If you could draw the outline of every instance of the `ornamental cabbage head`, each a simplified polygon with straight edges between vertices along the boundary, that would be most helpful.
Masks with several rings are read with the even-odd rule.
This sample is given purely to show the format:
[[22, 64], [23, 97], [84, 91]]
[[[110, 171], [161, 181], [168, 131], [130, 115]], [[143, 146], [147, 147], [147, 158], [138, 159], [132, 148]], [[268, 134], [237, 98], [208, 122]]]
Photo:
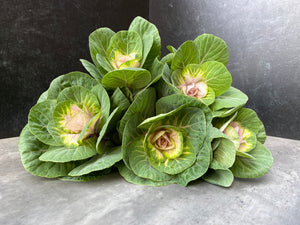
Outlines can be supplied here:
[[[211, 113], [207, 106], [191, 98], [187, 100], [185, 96], [176, 95], [163, 98], [156, 103], [157, 115], [145, 119], [143, 110], [136, 111], [128, 120], [124, 129], [122, 146], [124, 166], [120, 165], [119, 170], [122, 176], [130, 182], [157, 186], [175, 183], [185, 186], [191, 181], [201, 177], [207, 170], [209, 166], [211, 157], [211, 153], [209, 133], [211, 117]], [[148, 100], [149, 96], [154, 95], [156, 91], [150, 88], [139, 94], [140, 103], [145, 102], [151, 104]]]
[[83, 64], [88, 71], [93, 71], [94, 77], [100, 81], [106, 88], [113, 89], [120, 88], [141, 89], [151, 82], [153, 78], [151, 73], [149, 72], [156, 58], [160, 58], [161, 41], [158, 30], [154, 25], [141, 17], [136, 17], [130, 25], [128, 30], [120, 31], [116, 33], [108, 28], [99, 28], [90, 35], [89, 40], [90, 53], [95, 66], [85, 60], [84, 59]]
[[[64, 177], [64, 179], [81, 180], [89, 180], [100, 176], [107, 173], [110, 166], [97, 166], [95, 162], [110, 155], [110, 151], [101, 144], [102, 137], [106, 131], [107, 126], [115, 112], [110, 113], [110, 99], [104, 88], [97, 81], [86, 74], [78, 72], [73, 72], [62, 76], [53, 80], [49, 88], [40, 98], [30, 111], [28, 118], [28, 123], [24, 128], [21, 134], [19, 142], [19, 149], [21, 154], [21, 158], [25, 169], [35, 175], [51, 178], [56, 177]], [[116, 157], [109, 163], [113, 164], [121, 159], [121, 151], [118, 147], [118, 157]]]
[[[213, 143], [212, 141], [213, 151], [213, 163], [211, 164], [209, 172], [203, 177], [207, 182], [218, 184], [227, 184], [225, 186], [230, 186], [233, 180], [233, 176], [241, 178], [256, 178], [262, 176], [268, 172], [273, 162], [273, 158], [270, 152], [263, 144], [266, 138], [265, 130], [261, 121], [253, 110], [246, 108], [241, 108], [234, 114], [228, 117], [214, 119], [213, 123], [216, 128], [214, 128]], [[216, 173], [221, 174], [223, 179], [216, 179]]]
[[98, 28], [89, 37], [89, 48], [93, 63], [81, 59], [82, 64], [92, 77], [85, 73], [73, 72], [56, 78], [42, 95], [30, 111], [27, 124], [20, 135], [19, 148], [24, 168], [34, 175], [51, 178], [57, 177], [64, 180], [83, 181], [93, 180], [110, 172], [113, 166], [117, 166], [121, 175], [129, 182], [147, 185], [158, 186], [176, 183], [185, 186], [191, 181], [201, 178], [210, 183], [227, 187], [232, 184], [234, 177], [247, 178], [256, 178], [267, 173], [273, 162], [272, 154], [263, 145], [266, 138], [264, 127], [254, 111], [243, 107], [249, 98], [239, 90], [231, 86], [232, 78], [226, 67], [229, 58], [227, 45], [222, 39], [210, 34], [204, 34], [191, 41], [186, 41], [177, 49], [171, 46], [167, 47], [171, 52], [160, 60], [161, 43], [157, 27], [140, 17], [136, 17], [127, 30], [115, 32], [108, 28]]
[[170, 90], [174, 93], [179, 93], [193, 97], [198, 100], [207, 105], [212, 104], [217, 96], [219, 96], [229, 89], [232, 81], [231, 75], [226, 68], [226, 66], [228, 59], [228, 50], [227, 46], [223, 40], [211, 34], [204, 34], [199, 36], [193, 41], [185, 41], [177, 50], [174, 48], [169, 48], [173, 52], [164, 59], [161, 60], [165, 62], [170, 66], [170, 70], [164, 74], [165, 88]]

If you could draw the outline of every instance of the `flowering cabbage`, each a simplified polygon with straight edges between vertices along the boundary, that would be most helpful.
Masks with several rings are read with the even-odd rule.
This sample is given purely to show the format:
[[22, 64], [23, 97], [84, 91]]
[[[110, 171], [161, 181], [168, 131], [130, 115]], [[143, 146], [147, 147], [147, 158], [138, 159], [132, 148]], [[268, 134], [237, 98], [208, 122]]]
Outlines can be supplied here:
[[78, 72], [73, 72], [60, 76], [52, 81], [48, 90], [42, 94], [38, 101], [30, 110], [27, 124], [21, 133], [19, 141], [19, 149], [24, 168], [36, 176], [76, 181], [87, 181], [96, 179], [110, 172], [113, 168], [117, 168], [120, 173], [128, 182], [145, 185], [160, 186], [174, 183], [185, 186], [190, 182], [200, 178], [207, 182], [226, 187], [231, 185], [235, 177], [244, 178], [257, 178], [267, 173], [273, 162], [272, 154], [264, 145], [266, 136], [263, 124], [254, 111], [244, 107], [248, 99], [247, 95], [231, 86], [232, 78], [226, 67], [229, 58], [227, 45], [222, 39], [210, 34], [199, 35], [196, 39], [184, 42], [178, 49], [168, 46], [170, 53], [160, 59], [161, 42], [158, 29], [142, 17], [136, 17], [127, 30], [115, 32], [108, 28], [98, 28], [89, 37], [89, 48], [93, 63], [81, 58], [82, 64], [89, 74]]

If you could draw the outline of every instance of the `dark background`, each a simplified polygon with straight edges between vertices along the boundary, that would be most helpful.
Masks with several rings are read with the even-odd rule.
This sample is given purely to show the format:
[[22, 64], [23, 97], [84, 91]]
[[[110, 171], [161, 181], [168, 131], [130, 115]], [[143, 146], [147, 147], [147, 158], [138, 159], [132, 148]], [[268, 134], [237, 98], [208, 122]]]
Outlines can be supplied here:
[[[229, 50], [229, 62], [227, 66], [232, 75], [233, 81], [232, 85], [246, 93], [250, 99], [246, 106], [255, 110], [264, 123], [268, 135], [278, 136], [295, 139], [300, 139], [300, 0], [253, 0], [249, 1], [231, 0], [222, 1], [214, 0], [150, 0], [150, 21], [157, 25], [162, 37], [162, 46], [169, 44], [177, 48], [182, 42], [194, 38], [203, 33], [210, 33], [220, 37], [227, 43]], [[163, 54], [167, 52], [164, 48]]]
[[246, 93], [249, 97], [248, 107], [254, 109], [265, 124], [268, 135], [278, 136], [296, 139], [300, 139], [300, 62], [300, 2], [293, 0], [284, 1], [276, 0], [269, 0], [263, 1], [257, 0], [247, 1], [229, 0], [225, 1], [209, 0], [151, 0], [147, 1], [133, 0], [88, 1], [84, 0], [54, 0], [50, 1], [38, 0], [3, 0], [0, 9], [0, 23], [1, 27], [0, 38], [0, 138], [18, 136], [21, 129], [26, 123], [29, 110], [35, 103], [41, 93], [47, 89], [52, 79], [62, 74], [77, 70], [84, 71], [78, 59], [82, 58], [90, 60], [88, 45], [88, 35], [97, 28], [105, 26], [117, 31], [122, 29], [126, 29], [134, 17], [139, 15], [153, 22], [159, 29], [162, 40], [162, 55], [167, 53], [165, 46], [170, 44], [177, 48], [183, 42], [203, 33], [209, 33], [219, 36], [228, 44], [230, 57], [228, 66], [233, 78], [233, 85]]
[[88, 44], [88, 35], [99, 27], [108, 27], [115, 31], [127, 28], [135, 16], [139, 15], [148, 19], [149, 11], [149, 2], [138, 0], [111, 0], [107, 1], [67, 0], [1, 0], [0, 13], [0, 22], [1, 26], [0, 39], [0, 103], [1, 107], [0, 112], [0, 138], [18, 136], [21, 130], [27, 122], [27, 117], [30, 108], [34, 105], [40, 94], [48, 88], [51, 80], [60, 75], [73, 71], [81, 71], [86, 72], [79, 60], [82, 58], [91, 61]]

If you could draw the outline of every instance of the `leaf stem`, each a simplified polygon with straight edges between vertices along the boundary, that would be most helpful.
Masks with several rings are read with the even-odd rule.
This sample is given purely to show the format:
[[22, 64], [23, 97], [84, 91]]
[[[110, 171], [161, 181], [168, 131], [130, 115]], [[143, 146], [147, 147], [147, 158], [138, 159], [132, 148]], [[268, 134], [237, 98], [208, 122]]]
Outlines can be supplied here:
[[132, 104], [133, 101], [133, 95], [130, 89], [131, 88], [125, 87], [124, 90], [125, 93], [124, 93], [128, 99], [129, 99]]

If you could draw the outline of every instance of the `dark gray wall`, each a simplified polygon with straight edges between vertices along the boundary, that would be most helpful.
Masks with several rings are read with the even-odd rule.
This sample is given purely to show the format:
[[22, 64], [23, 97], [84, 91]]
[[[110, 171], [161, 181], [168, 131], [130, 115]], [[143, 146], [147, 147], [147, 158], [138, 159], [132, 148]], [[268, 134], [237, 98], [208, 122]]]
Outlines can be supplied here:
[[[279, 0], [255, 0], [249, 1], [229, 0], [225, 1], [211, 0], [150, 0], [149, 11], [150, 21], [157, 25], [161, 35], [163, 48], [169, 44], [177, 47], [183, 42], [189, 39], [193, 39], [198, 35], [204, 33], [210, 33], [218, 36], [225, 40], [228, 45], [230, 58], [228, 68], [233, 78], [233, 85], [246, 93], [249, 97], [248, 107], [254, 109], [265, 124], [267, 134], [295, 139], [300, 139], [300, 21], [300, 1], [296, 0], [283, 1]], [[168, 50], [164, 50], [164, 55]]]
[[111, 0], [107, 1], [99, 0], [92, 1], [80, 0], [2, 0], [0, 10], [0, 24], [1, 28], [0, 39], [0, 138], [18, 136], [21, 129], [26, 123], [29, 110], [34, 104], [42, 92], [47, 89], [52, 79], [62, 74], [77, 70], [84, 71], [79, 61], [80, 58], [90, 59], [88, 47], [88, 35], [97, 28], [104, 26], [109, 27], [116, 31], [127, 28], [133, 18], [138, 15], [148, 19], [148, 0], [144, 1], [136, 0]]

